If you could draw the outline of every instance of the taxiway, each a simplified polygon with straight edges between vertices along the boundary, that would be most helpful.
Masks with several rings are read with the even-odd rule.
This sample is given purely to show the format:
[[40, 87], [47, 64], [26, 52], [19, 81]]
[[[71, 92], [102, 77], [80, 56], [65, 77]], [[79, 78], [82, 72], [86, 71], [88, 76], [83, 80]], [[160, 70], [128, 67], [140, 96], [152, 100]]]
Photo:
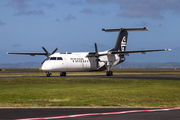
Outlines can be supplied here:
[[123, 120], [145, 120], [143, 119], [150, 120], [170, 120], [168, 119], [179, 120], [180, 118], [180, 108], [169, 110], [167, 108], [163, 109], [141, 108], [21, 108], [17, 109], [13, 108], [8, 108], [6, 109], [0, 109], [0, 118], [1, 120], [5, 119], [28, 120], [49, 119], [62, 119], [85, 120], [83, 119], [90, 120], [110, 120], [114, 119]]
[[[162, 80], [180, 80], [180, 75], [178, 74], [124, 74], [120, 75], [115, 75], [111, 76], [101, 75], [68, 75], [64, 77], [67, 78], [116, 78], [123, 79], [121, 78], [130, 79], [147, 79]], [[46, 78], [46, 76], [0, 76], [0, 80], [2, 78]], [[53, 76], [53, 75], [50, 77], [55, 78], [63, 78], [60, 76]]]

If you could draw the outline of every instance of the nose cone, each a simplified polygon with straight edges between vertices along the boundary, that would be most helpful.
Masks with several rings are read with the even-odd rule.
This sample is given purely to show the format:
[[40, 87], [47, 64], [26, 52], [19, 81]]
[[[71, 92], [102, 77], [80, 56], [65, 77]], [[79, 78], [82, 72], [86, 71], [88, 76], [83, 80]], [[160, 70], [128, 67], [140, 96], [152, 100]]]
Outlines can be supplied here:
[[48, 63], [46, 60], [42, 65], [41, 68], [42, 71], [51, 71], [52, 70], [52, 66], [49, 64]]

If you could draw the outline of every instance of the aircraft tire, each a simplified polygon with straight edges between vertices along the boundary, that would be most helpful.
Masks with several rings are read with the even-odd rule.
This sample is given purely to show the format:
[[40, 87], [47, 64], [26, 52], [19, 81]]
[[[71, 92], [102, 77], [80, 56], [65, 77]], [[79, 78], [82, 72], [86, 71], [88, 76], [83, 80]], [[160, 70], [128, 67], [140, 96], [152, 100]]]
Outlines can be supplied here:
[[66, 76], [66, 72], [62, 72], [61, 71], [60, 76]]
[[51, 77], [52, 74], [51, 73], [47, 73], [46, 76], [47, 77]]
[[113, 74], [113, 72], [111, 71], [107, 71], [106, 74], [108, 76], [112, 76]]

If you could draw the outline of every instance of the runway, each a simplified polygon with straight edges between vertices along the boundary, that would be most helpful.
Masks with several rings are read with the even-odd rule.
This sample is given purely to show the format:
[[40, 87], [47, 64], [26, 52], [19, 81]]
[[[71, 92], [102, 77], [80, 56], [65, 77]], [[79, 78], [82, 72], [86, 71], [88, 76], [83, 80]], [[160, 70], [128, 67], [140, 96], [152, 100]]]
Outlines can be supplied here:
[[[158, 69], [144, 69], [146, 70], [140, 69], [131, 69], [121, 70], [122, 69], [113, 71], [114, 75], [112, 76], [106, 76], [106, 71], [98, 71], [95, 73], [101, 73], [100, 75], [96, 74], [94, 75], [92, 71], [92, 75], [84, 75], [82, 73], [84, 72], [78, 72], [81, 73], [82, 75], [72, 75], [71, 72], [67, 72], [67, 76], [64, 78], [117, 78], [122, 79], [120, 78], [131, 79], [146, 79], [163, 80], [180, 80], [180, 70], [176, 70]], [[28, 76], [22, 75], [6, 76], [0, 76], [0, 80], [2, 78], [36, 78], [46, 78], [46, 73], [43, 72], [45, 71], [24, 71], [20, 70], [22, 71], [0, 71], [0, 75], [2, 73], [11, 74], [16, 73], [24, 73], [22, 74], [29, 73], [44, 73], [44, 76]], [[62, 78], [62, 76], [55, 74], [57, 75], [53, 75], [54, 73], [53, 71], [51, 77], [56, 78]], [[176, 74], [172, 74], [173, 71]], [[150, 73], [152, 74], [149, 74]]]
[[0, 118], [1, 120], [5, 119], [28, 120], [49, 119], [63, 119], [84, 120], [84, 119], [89, 120], [110, 120], [114, 119], [123, 120], [145, 120], [143, 119], [150, 120], [170, 120], [168, 119], [179, 120], [180, 118], [180, 108], [172, 109], [168, 110], [170, 109], [164, 108], [166, 109], [140, 108], [22, 108], [16, 109], [10, 108], [12, 109], [0, 109]]
[[[53, 76], [53, 75], [50, 77], [55, 78], [116, 78], [123, 79], [121, 78], [126, 79], [146, 79], [161, 80], [180, 80], [180, 75], [178, 74], [124, 74], [120, 75], [115, 75], [111, 76], [101, 75], [68, 75], [65, 77], [57, 76]], [[2, 78], [48, 78], [45, 76], [0, 76], [0, 80]]]

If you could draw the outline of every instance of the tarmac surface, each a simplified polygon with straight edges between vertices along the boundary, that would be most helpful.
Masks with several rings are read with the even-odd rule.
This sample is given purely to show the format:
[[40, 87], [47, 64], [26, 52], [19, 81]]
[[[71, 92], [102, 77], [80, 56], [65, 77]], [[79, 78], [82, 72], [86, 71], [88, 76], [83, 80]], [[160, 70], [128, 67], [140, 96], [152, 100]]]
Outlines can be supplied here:
[[[68, 119], [79, 120], [83, 119], [90, 120], [110, 120], [114, 119], [123, 120], [167, 120], [171, 119], [176, 120], [180, 120], [180, 109], [176, 110], [168, 111], [167, 110], [161, 111], [154, 111], [150, 112], [145, 110], [154, 109], [152, 108], [105, 108], [107, 107], [101, 108], [75, 108], [71, 107], [73, 108], [0, 108], [0, 120], [15, 119], [33, 118], [42, 119], [53, 119], [53, 116], [68, 116], [70, 117], [62, 118], [55, 118], [58, 119]], [[67, 75], [66, 78], [117, 78], [122, 79], [120, 78], [133, 79], [142, 79], [163, 80], [180, 80], [180, 75], [178, 74], [127, 74], [122, 74], [120, 75], [107, 76], [105, 75]], [[37, 78], [46, 78], [46, 76], [7, 76], [5, 77], [0, 77], [0, 79], [3, 78], [28, 78], [32, 77]], [[104, 115], [101, 113], [107, 113], [111, 112], [115, 113], [120, 111], [124, 114], [110, 114]], [[133, 111], [136, 110], [144, 110], [147, 112], [141, 112], [143, 111], [137, 112], [127, 112], [129, 111]], [[62, 78], [59, 76], [54, 76], [52, 75], [53, 78]], [[78, 115], [78, 117], [74, 116]], [[93, 114], [95, 115], [90, 115]], [[32, 119], [35, 120], [37, 119]]]
[[[14, 119], [19, 120], [29, 120], [48, 119], [61, 119], [65, 120], [66, 119], [71, 120], [93, 120], [110, 120], [114, 119], [123, 120], [180, 120], [180, 108], [177, 110], [171, 110], [169, 111], [165, 109], [166, 110], [154, 111], [158, 108], [151, 110], [153, 108], [16, 108], [18, 109], [12, 108], [8, 108], [6, 109], [0, 109], [0, 120]], [[110, 113], [111, 114], [106, 114], [106, 113]], [[120, 113], [122, 114], [118, 114], [118, 112]]]
[[[68, 75], [64, 77], [67, 78], [117, 78], [122, 79], [120, 78], [133, 79], [148, 79], [163, 80], [180, 80], [180, 75], [178, 74], [127, 74], [129, 75], [125, 74], [121, 74], [123, 75], [115, 75], [111, 76], [101, 75]], [[46, 78], [46, 76], [0, 76], [0, 80], [2, 78]], [[53, 73], [51, 77], [56, 78], [61, 78], [61, 76], [53, 76]]]
[[[168, 70], [164, 69], [163, 71], [163, 69], [157, 70], [159, 69], [155, 70], [150, 70], [152, 69], [148, 70], [149, 69], [145, 70], [137, 70], [129, 69], [131, 70], [127, 70], [113, 71], [113, 73], [117, 73], [118, 71], [118, 75], [108, 76], [106, 76], [106, 72], [105, 71], [101, 72], [103, 71], [99, 71], [97, 72], [104, 73], [104, 75], [68, 75], [68, 73], [70, 73], [71, 72], [67, 72], [67, 77], [66, 75], [65, 77], [70, 78], [119, 78], [136, 79], [148, 79], [165, 80], [180, 80], [180, 74], [169, 74], [168, 72], [177, 72], [179, 73], [180, 71], [180, 70]], [[0, 76], [0, 80], [2, 78], [37, 78], [35, 77], [40, 78], [46, 77], [46, 73], [45, 75], [44, 71], [0, 71], [0, 75], [2, 73], [44, 73], [44, 76]], [[146, 74], [146, 72], [156, 72], [161, 74], [147, 74]], [[53, 76], [53, 72], [52, 71], [52, 76], [50, 77], [54, 77], [58, 78], [57, 77], [61, 78], [63, 76]], [[160, 73], [162, 72], [166, 72], [168, 74], [162, 74]], [[127, 73], [129, 72], [132, 74], [124, 74], [122, 73]], [[142, 71], [143, 73], [143, 74], [141, 73]]]

